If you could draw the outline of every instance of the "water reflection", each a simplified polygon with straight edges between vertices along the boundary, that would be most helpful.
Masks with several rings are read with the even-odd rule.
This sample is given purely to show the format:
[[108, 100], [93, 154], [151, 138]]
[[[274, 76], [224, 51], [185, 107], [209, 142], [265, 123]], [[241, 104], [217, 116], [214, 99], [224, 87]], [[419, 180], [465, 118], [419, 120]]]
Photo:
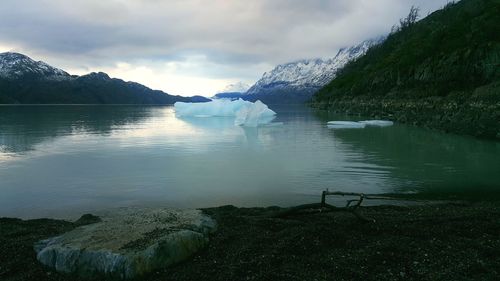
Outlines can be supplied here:
[[270, 107], [279, 114], [272, 124], [254, 128], [235, 126], [233, 118], [176, 118], [172, 107], [96, 106], [13, 106], [0, 109], [0, 216], [61, 216], [61, 214], [90, 212], [94, 209], [122, 206], [155, 204], [179, 207], [202, 207], [230, 204], [243, 206], [290, 205], [317, 201], [319, 193], [326, 188], [369, 193], [441, 193], [454, 196], [479, 190], [482, 197], [491, 197], [499, 188], [500, 177], [498, 161], [500, 152], [498, 144], [399, 125], [387, 128], [367, 128], [360, 130], [330, 130], [326, 128], [326, 121], [346, 118], [341, 116], [333, 116], [304, 107]]
[[[397, 124], [390, 128], [383, 128], [369, 127], [359, 130], [330, 130], [331, 136], [351, 146], [352, 150], [360, 152], [364, 156], [363, 161], [379, 167], [394, 167], [389, 170], [391, 179], [398, 179], [398, 184], [394, 185], [394, 193], [415, 193], [417, 197], [446, 198], [455, 197], [464, 199], [485, 198], [485, 194], [496, 194], [489, 198], [498, 198], [500, 194], [500, 144], [496, 142], [449, 134], [411, 126]], [[353, 117], [335, 115], [324, 112], [316, 112], [317, 116], [323, 121], [332, 120], [351, 120]]]
[[177, 118], [194, 126], [208, 130], [226, 130], [235, 127], [234, 122], [234, 118], [230, 117], [177, 117]]
[[109, 135], [112, 131], [118, 127], [133, 123], [139, 122], [144, 119], [150, 117], [152, 112], [150, 108], [145, 107], [127, 106], [84, 106], [0, 106], [0, 152], [9, 153], [20, 153], [33, 150], [36, 144], [46, 141], [53, 141], [56, 137], [78, 134], [92, 134]]
[[[249, 149], [249, 147], [255, 149], [262, 147], [269, 146], [272, 142], [274, 137], [271, 133], [273, 129], [284, 125], [282, 122], [270, 123], [275, 117], [270, 118], [268, 124], [262, 124], [256, 127], [238, 126], [234, 124], [235, 117], [176, 117], [180, 120], [196, 128], [202, 129], [205, 134], [205, 138], [211, 136], [214, 141], [222, 141], [222, 142], [240, 145], [245, 143]], [[224, 136], [224, 138], [220, 138], [220, 136]]]

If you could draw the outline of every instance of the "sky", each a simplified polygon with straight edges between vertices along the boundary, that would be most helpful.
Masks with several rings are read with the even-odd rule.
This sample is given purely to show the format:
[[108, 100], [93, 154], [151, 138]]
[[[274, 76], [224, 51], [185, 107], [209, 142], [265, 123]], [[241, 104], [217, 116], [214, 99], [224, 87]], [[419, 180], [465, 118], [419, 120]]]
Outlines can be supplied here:
[[103, 71], [114, 77], [141, 83], [149, 87], [162, 90], [170, 94], [211, 96], [230, 84], [241, 82], [251, 85], [277, 64], [310, 58], [329, 58], [334, 56], [339, 49], [388, 33], [393, 25], [408, 13], [411, 6], [420, 7], [422, 17], [445, 5], [448, 0], [224, 0], [8, 0], [2, 0], [0, 7], [0, 52], [11, 51], [23, 53], [36, 60], [41, 60], [70, 73], [80, 75], [95, 71]]

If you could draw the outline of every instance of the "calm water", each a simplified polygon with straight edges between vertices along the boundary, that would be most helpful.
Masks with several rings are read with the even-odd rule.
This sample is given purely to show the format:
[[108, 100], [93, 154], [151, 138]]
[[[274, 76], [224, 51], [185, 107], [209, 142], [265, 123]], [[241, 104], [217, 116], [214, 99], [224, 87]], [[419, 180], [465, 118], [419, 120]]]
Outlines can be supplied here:
[[318, 201], [320, 192], [325, 189], [371, 193], [401, 193], [416, 194], [427, 197], [442, 197], [484, 199], [498, 199], [500, 192], [500, 143], [446, 134], [398, 124], [392, 127], [342, 130], [326, 129], [326, 120], [350, 120], [346, 116], [329, 116], [325, 113], [302, 107], [273, 108], [279, 113], [273, 126], [254, 128], [235, 127], [231, 118], [176, 118], [172, 107], [104, 106], [0, 106], [0, 216], [35, 217], [47, 216], [66, 217], [111, 207], [135, 205], [156, 205], [182, 207], [203, 207], [230, 204], [242, 206], [290, 205]]

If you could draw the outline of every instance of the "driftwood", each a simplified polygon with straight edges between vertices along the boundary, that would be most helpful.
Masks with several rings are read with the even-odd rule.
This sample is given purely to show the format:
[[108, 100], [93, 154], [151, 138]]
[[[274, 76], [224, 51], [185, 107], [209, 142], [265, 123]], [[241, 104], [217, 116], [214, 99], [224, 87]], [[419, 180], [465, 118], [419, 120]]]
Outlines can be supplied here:
[[[322, 212], [343, 211], [352, 213], [355, 217], [364, 222], [374, 222], [374, 219], [369, 219], [363, 216], [358, 212], [358, 208], [360, 207], [364, 200], [368, 199], [383, 200], [404, 200], [406, 199], [395, 198], [386, 196], [370, 195], [366, 195], [362, 193], [343, 192], [337, 191], [331, 192], [327, 190], [322, 192], [321, 199], [321, 203], [316, 203], [300, 205], [287, 208], [281, 210], [274, 213], [269, 216], [274, 218], [285, 217], [290, 215], [295, 214], [301, 211], [316, 212]], [[347, 200], [345, 207], [339, 207], [326, 203], [326, 196], [343, 196], [358, 197], [356, 198]]]
[[273, 213], [270, 217], [276, 218], [283, 217], [298, 213], [300, 211], [308, 210], [311, 212], [323, 212], [344, 211], [351, 213], [360, 220], [366, 222], [373, 222], [373, 220], [365, 217], [358, 213], [356, 209], [359, 206], [342, 207], [338, 207], [325, 203], [326, 204], [318, 203], [308, 204], [300, 205], [284, 209], [280, 211]]

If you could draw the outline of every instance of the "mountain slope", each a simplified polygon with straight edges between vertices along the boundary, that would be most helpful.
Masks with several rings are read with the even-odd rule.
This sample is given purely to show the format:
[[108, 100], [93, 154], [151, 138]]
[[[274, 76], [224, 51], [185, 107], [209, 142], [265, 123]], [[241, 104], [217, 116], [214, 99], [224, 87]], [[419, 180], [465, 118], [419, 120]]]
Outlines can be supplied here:
[[70, 75], [64, 71], [53, 67], [41, 61], [35, 61], [28, 57], [22, 54], [10, 52], [0, 53], [0, 78], [13, 79], [27, 78], [36, 79], [40, 79], [61, 80], [70, 78]]
[[217, 99], [221, 98], [230, 99], [237, 99], [243, 96], [247, 91], [250, 87], [251, 86], [241, 81], [233, 84], [230, 84], [225, 87], [213, 96], [213, 98]]
[[161, 91], [153, 90], [136, 82], [126, 82], [120, 79], [111, 78], [106, 74], [101, 72], [78, 76], [72, 76], [62, 70], [53, 67], [41, 61], [35, 61], [25, 55], [14, 53], [0, 53], [0, 103], [7, 104], [172, 104], [178, 101], [192, 102], [209, 101], [198, 97], [185, 97], [169, 95]]
[[264, 73], [262, 77], [246, 92], [245, 99], [257, 99], [280, 102], [286, 101], [291, 102], [303, 102], [309, 100], [314, 93], [333, 79], [338, 71], [348, 62], [356, 59], [362, 55], [372, 46], [381, 42], [384, 38], [380, 38], [372, 40], [367, 40], [353, 47], [341, 49], [334, 58], [325, 60], [319, 59], [302, 60], [285, 64], [279, 65], [269, 72]]
[[233, 93], [238, 92], [242, 93], [247, 92], [250, 87], [251, 86], [243, 82], [239, 81], [239, 82], [234, 83], [226, 86], [221, 90], [217, 93]]
[[314, 103], [318, 106], [338, 111], [391, 117], [396, 120], [454, 132], [500, 139], [500, 61], [500, 0], [463, 0], [455, 4], [451, 4], [419, 21], [408, 24], [389, 36], [383, 44], [369, 50], [366, 55], [345, 67], [334, 80], [323, 88], [314, 96]]

